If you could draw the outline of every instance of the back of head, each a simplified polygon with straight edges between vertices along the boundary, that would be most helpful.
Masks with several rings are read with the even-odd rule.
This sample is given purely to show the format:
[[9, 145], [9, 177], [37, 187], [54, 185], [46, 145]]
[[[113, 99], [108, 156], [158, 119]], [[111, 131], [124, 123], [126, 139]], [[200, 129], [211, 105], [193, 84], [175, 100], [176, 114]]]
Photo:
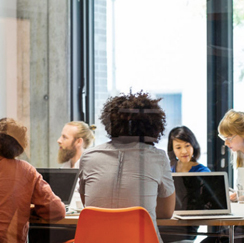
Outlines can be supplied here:
[[114, 137], [125, 136], [153, 137], [157, 143], [165, 130], [165, 113], [161, 108], [158, 103], [162, 99], [151, 99], [148, 93], [141, 92], [134, 94], [127, 94], [129, 95], [122, 94], [119, 96], [109, 98], [104, 105], [100, 119], [102, 123], [105, 127], [105, 129], [110, 138]]
[[27, 146], [27, 133], [26, 135], [27, 128], [11, 118], [4, 118], [0, 120], [0, 155], [6, 158], [12, 159], [18, 156], [23, 153], [24, 150]]
[[225, 137], [229, 137], [237, 134], [243, 137], [244, 139], [244, 112], [238, 112], [231, 109], [225, 115], [220, 122], [218, 127], [218, 131], [221, 135]]
[[65, 125], [69, 125], [77, 127], [78, 132], [77, 133], [75, 137], [76, 138], [82, 138], [83, 140], [83, 146], [85, 149], [89, 147], [91, 145], [95, 138], [93, 131], [97, 128], [96, 127], [95, 125], [87, 126], [89, 125], [82, 121], [72, 121], [68, 123]]
[[198, 158], [199, 160], [200, 154], [200, 147], [198, 142], [194, 134], [188, 127], [184, 126], [178, 126], [180, 127], [176, 127], [171, 130], [168, 137], [168, 146], [167, 150], [169, 158], [171, 162], [171, 165], [175, 164], [177, 161], [176, 157], [173, 150], [173, 140], [181, 140], [185, 142], [190, 143], [193, 148], [193, 156], [192, 161], [197, 161]]

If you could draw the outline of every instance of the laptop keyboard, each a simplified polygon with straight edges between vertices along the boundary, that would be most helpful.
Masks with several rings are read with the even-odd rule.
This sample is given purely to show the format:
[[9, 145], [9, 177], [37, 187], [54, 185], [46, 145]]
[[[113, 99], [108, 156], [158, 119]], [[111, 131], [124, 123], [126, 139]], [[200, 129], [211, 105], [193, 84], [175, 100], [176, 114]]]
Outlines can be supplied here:
[[197, 216], [195, 217], [202, 216], [200, 217], [209, 216], [207, 217], [212, 216], [224, 216], [233, 215], [231, 214], [203, 214], [205, 215], [201, 214], [196, 214], [192, 215], [188, 214], [180, 215], [182, 214], [178, 214], [176, 215], [189, 217], [193, 217]]
[[230, 219], [230, 218], [234, 219], [239, 218], [243, 218], [243, 216], [241, 216], [230, 214], [211, 214], [201, 215], [203, 214], [199, 215], [195, 214], [196, 215], [179, 215], [175, 214], [174, 217], [179, 219], [192, 220], [214, 219]]

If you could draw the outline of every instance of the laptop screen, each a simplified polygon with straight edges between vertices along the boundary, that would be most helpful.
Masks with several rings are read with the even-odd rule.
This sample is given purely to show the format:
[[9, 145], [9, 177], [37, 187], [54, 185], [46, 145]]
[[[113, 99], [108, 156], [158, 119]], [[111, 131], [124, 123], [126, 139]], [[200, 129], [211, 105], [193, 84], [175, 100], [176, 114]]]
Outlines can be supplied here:
[[78, 179], [79, 169], [75, 169], [57, 168], [37, 168], [36, 170], [42, 175], [44, 180], [49, 184], [52, 190], [62, 201], [65, 205], [69, 205], [71, 201], [76, 184]]
[[224, 172], [209, 172], [205, 173], [197, 172], [195, 173], [172, 173], [174, 181], [176, 193], [176, 202], [175, 211], [180, 211], [189, 214], [190, 212], [195, 213], [201, 213], [206, 210], [208, 214], [211, 211], [215, 213], [219, 213], [223, 211], [230, 210], [229, 202], [228, 187], [227, 174]]

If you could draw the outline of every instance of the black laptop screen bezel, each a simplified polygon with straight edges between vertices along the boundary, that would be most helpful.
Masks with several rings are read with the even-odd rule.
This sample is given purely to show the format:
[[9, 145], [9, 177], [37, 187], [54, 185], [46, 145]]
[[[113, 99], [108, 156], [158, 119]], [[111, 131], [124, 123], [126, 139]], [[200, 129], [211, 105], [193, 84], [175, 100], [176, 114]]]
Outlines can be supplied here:
[[[78, 179], [79, 173], [79, 169], [73, 168], [36, 168], [37, 172], [41, 174], [43, 178], [50, 186], [52, 190], [62, 201], [65, 205], [69, 205], [72, 199], [73, 195]], [[65, 187], [71, 188], [70, 189], [70, 191], [67, 191], [65, 196], [64, 198], [63, 192], [65, 191], [63, 191]], [[70, 177], [70, 183], [67, 182], [68, 176], [66, 180], [62, 179], [63, 178], [69, 175], [74, 177]], [[50, 182], [50, 174], [52, 178]]]
[[[227, 173], [225, 172], [187, 172], [181, 173], [174, 172], [176, 173], [172, 173], [176, 189], [176, 203], [175, 214], [183, 215], [208, 214], [226, 214], [231, 213], [230, 203], [229, 196]], [[218, 200], [218, 209], [215, 205], [215, 208], [211, 208], [213, 203], [211, 201], [206, 203], [206, 198], [201, 198], [200, 193], [198, 199], [196, 196], [192, 200], [192, 204], [196, 203], [201, 203], [202, 207], [188, 205], [185, 203], [184, 207], [182, 202], [180, 207], [178, 202], [185, 196], [183, 183], [182, 185], [176, 185], [176, 183], [182, 182], [182, 178], [190, 178], [193, 177], [200, 178], [202, 179], [212, 177], [215, 181], [217, 184], [217, 178], [221, 178], [222, 182], [222, 187], [217, 189], [223, 194], [220, 196], [221, 200]], [[213, 198], [218, 195], [214, 195], [214, 190], [212, 190], [213, 195], [211, 200], [215, 200]], [[192, 187], [197, 187], [196, 185], [192, 185]], [[188, 181], [192, 182], [196, 179]], [[203, 203], [200, 202], [205, 200], [205, 202]], [[207, 189], [211, 191], [211, 188]]]

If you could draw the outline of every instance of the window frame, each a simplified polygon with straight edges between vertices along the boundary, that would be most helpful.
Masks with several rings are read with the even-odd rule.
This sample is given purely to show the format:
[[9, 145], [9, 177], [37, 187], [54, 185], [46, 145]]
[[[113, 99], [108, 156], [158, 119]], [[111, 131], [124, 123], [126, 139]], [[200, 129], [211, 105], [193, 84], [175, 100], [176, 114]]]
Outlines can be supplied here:
[[218, 137], [218, 125], [226, 112], [233, 107], [233, 1], [225, 0], [212, 0], [207, 2], [207, 103], [207, 149], [208, 167], [213, 171], [225, 171], [228, 173], [231, 186], [233, 185], [233, 169], [229, 162], [230, 154], [228, 149]]
[[94, 115], [94, 46], [94, 0], [72, 0], [71, 3], [71, 71], [71, 120], [80, 120], [84, 121], [89, 124], [94, 123], [95, 118]]

